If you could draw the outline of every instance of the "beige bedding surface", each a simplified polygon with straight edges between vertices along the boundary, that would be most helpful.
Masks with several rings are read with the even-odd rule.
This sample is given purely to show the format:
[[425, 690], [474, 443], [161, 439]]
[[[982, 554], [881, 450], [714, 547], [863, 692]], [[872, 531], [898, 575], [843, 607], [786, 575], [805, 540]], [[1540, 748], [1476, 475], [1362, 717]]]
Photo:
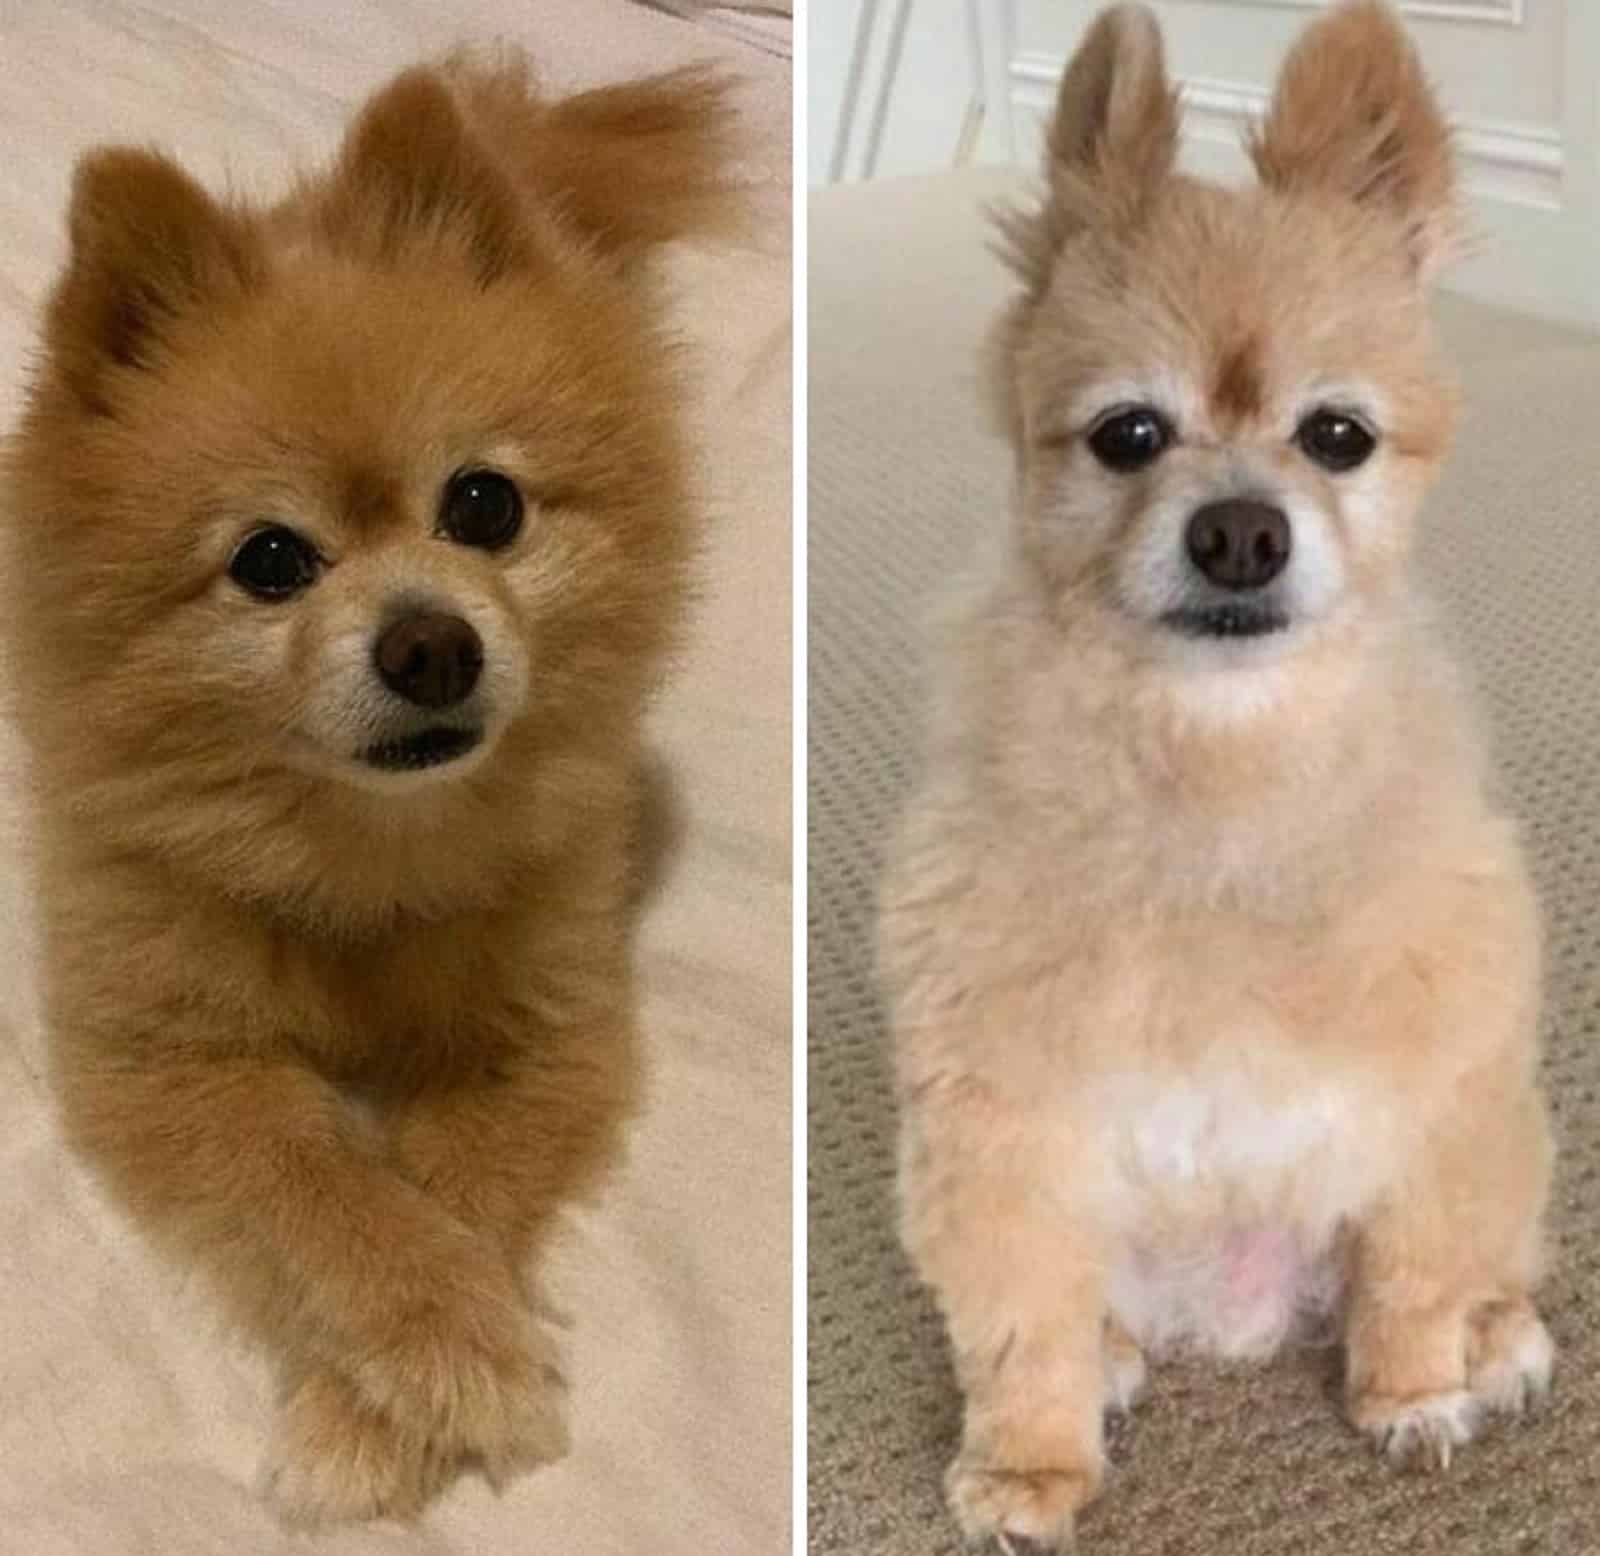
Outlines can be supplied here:
[[[1457, 451], [1426, 512], [1424, 570], [1483, 689], [1510, 806], [1523, 822], [1549, 930], [1545, 1068], [1561, 1149], [1552, 1213], [1552, 1269], [1543, 1304], [1561, 1352], [1553, 1400], [1539, 1419], [1471, 1446], [1444, 1477], [1397, 1477], [1340, 1422], [1326, 1356], [1294, 1355], [1267, 1369], [1227, 1374], [1201, 1363], [1157, 1369], [1148, 1400], [1114, 1437], [1108, 1491], [1082, 1520], [1083, 1556], [1589, 1556], [1600, 1551], [1600, 674], [1600, 442], [1595, 435], [1600, 342], [1445, 298], [1439, 320], [1468, 398]], [[810, 206], [809, 647], [809, 1356], [810, 1548], [819, 1556], [942, 1556], [962, 1549], [939, 1487], [959, 1431], [959, 1406], [937, 1318], [897, 1248], [893, 1214], [893, 1126], [885, 1036], [871, 971], [871, 909], [882, 847], [917, 766], [924, 617], [941, 588], [1007, 508], [1009, 455], [986, 430], [978, 389], [978, 345], [1007, 285], [986, 247], [980, 205], [1018, 188], [1014, 174], [971, 173], [826, 191]]]
[[355, 1553], [777, 1553], [790, 1547], [790, 499], [789, 76], [786, 62], [621, 0], [317, 2], [313, 0], [112, 0], [74, 4], [5, 0], [0, 18], [0, 424], [12, 422], [35, 308], [62, 254], [64, 200], [74, 155], [98, 140], [159, 142], [203, 176], [270, 193], [296, 162], [326, 153], [351, 107], [389, 73], [457, 41], [506, 36], [528, 45], [551, 84], [583, 84], [715, 56], [743, 75], [744, 175], [761, 220], [748, 243], [673, 257], [679, 321], [701, 371], [695, 406], [713, 522], [697, 636], [655, 725], [683, 810], [682, 841], [643, 932], [643, 986], [654, 1078], [629, 1165], [601, 1205], [574, 1218], [551, 1275], [552, 1296], [567, 1313], [575, 1449], [567, 1460], [494, 1495], [478, 1481], [462, 1483], [414, 1533], [392, 1525], [336, 1532], [310, 1547], [279, 1532], [250, 1491], [269, 1415], [266, 1368], [215, 1329], [202, 1297], [153, 1259], [58, 1146], [41, 1069], [16, 741], [0, 723], [0, 1442], [0, 1553], [33, 1556]]

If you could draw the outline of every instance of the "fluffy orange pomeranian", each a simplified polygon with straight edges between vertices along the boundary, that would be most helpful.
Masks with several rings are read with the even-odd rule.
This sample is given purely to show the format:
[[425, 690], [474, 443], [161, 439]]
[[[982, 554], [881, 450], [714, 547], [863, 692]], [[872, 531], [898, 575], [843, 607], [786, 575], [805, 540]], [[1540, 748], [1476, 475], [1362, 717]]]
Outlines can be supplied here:
[[18, 715], [32, 753], [53, 1074], [67, 1137], [153, 1239], [210, 1278], [226, 1310], [278, 1363], [282, 1397], [264, 1482], [284, 1517], [301, 1522], [415, 1513], [465, 1466], [501, 1478], [563, 1452], [562, 1378], [537, 1314], [536, 1254], [555, 1217], [611, 1160], [635, 1089], [630, 913], [644, 710], [680, 624], [694, 530], [674, 357], [646, 262], [658, 244], [725, 225], [730, 112], [724, 82], [690, 71], [547, 101], [511, 55], [409, 71], [366, 104], [329, 170], [269, 209], [214, 199], [162, 155], [104, 148], [82, 159], [70, 199], [70, 260], [47, 308], [40, 365], [7, 474], [7, 598]]
[[1449, 135], [1404, 30], [1385, 5], [1356, 0], [1314, 22], [1291, 53], [1252, 149], [1259, 185], [1224, 191], [1178, 173], [1179, 115], [1153, 16], [1131, 4], [1102, 14], [1066, 72], [1048, 139], [1043, 203], [1003, 219], [1020, 292], [997, 334], [994, 367], [1019, 469], [1019, 516], [953, 617], [923, 785], [905, 822], [884, 891], [880, 954], [891, 1001], [901, 1104], [903, 1237], [942, 1308], [966, 1407], [963, 1442], [946, 1480], [951, 1507], [969, 1535], [1063, 1546], [1104, 1477], [1102, 1411], [1130, 1404], [1152, 1358], [1178, 1347], [1260, 1358], [1317, 1322], [1342, 1336], [1348, 1418], [1397, 1460], [1444, 1463], [1488, 1413], [1517, 1410], [1547, 1385], [1553, 1348], [1532, 1304], [1552, 1148], [1535, 1073], [1540, 950], [1535, 906], [1512, 825], [1493, 808], [1465, 699], [1409, 576], [1415, 515], [1447, 449], [1453, 397], [1432, 356], [1425, 292], [1459, 225]]

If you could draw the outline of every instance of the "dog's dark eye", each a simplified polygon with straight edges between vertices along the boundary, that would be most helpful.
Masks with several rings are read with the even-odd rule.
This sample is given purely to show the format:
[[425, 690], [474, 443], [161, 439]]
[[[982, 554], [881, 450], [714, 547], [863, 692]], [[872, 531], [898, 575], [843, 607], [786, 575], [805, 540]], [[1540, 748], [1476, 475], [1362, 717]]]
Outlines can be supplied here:
[[1377, 438], [1359, 419], [1347, 413], [1328, 409], [1318, 409], [1305, 418], [1296, 431], [1295, 440], [1308, 457], [1331, 472], [1340, 473], [1351, 470], [1366, 462], [1376, 448]]
[[503, 547], [515, 537], [522, 524], [524, 509], [521, 493], [511, 480], [495, 471], [480, 469], [462, 472], [451, 478], [445, 489], [441, 502], [440, 527], [451, 538], [464, 545], [487, 549]]
[[229, 576], [245, 591], [263, 600], [283, 600], [299, 592], [315, 580], [318, 564], [317, 553], [308, 541], [283, 525], [261, 528], [248, 536], [235, 552], [229, 564]]
[[1090, 433], [1088, 443], [1096, 458], [1109, 469], [1122, 473], [1135, 471], [1152, 463], [1172, 442], [1172, 428], [1160, 413], [1149, 407], [1135, 407], [1114, 413], [1100, 422]]

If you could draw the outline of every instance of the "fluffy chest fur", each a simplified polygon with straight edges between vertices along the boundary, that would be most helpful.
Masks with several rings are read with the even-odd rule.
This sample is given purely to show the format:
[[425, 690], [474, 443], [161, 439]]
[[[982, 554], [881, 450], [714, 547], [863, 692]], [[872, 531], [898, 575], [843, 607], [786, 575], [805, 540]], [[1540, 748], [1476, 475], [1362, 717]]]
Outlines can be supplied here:
[[1311, 1088], [1304, 1094], [1273, 1097], [1244, 1074], [1221, 1065], [1212, 1071], [1168, 1077], [1140, 1074], [1111, 1077], [1093, 1089], [1096, 1110], [1104, 1109], [1107, 1154], [1117, 1179], [1129, 1189], [1143, 1188], [1154, 1194], [1227, 1193], [1276, 1198], [1270, 1186], [1288, 1179], [1342, 1143], [1360, 1109], [1351, 1092], [1331, 1085]]
[[1340, 1229], [1361, 1210], [1392, 1165], [1397, 1129], [1383, 1104], [1352, 1082], [1302, 1073], [1296, 1081], [1290, 1064], [1250, 1068], [1225, 1058], [1185, 1072], [1129, 1072], [1108, 1076], [1089, 1087], [1082, 1102], [1093, 1115], [1094, 1153], [1099, 1165], [1099, 1207], [1109, 1235], [1109, 1299], [1114, 1316], [1141, 1344], [1158, 1351], [1191, 1344], [1228, 1355], [1265, 1354], [1332, 1311], [1342, 1283]]
[[883, 963], [895, 996], [902, 1089], [915, 1113], [947, 1082], [986, 1101], [982, 1123], [944, 1121], [987, 1160], [1006, 1131], [1040, 1173], [1026, 1197], [1071, 1248], [1094, 1247], [1113, 1314], [1141, 1345], [1263, 1354], [1338, 1300], [1343, 1233], [1400, 1174], [1429, 1120], [1473, 1063], [1481, 1012], [1505, 1003], [1504, 954], [1534, 960], [1526, 898], [1510, 833], [1483, 808], [1471, 735], [1428, 637], [1404, 630], [1366, 645], [1356, 678], [1331, 639], [1301, 667], [1299, 695], [1265, 716], [1201, 724], [1154, 670], [1117, 673], [1103, 645], [1078, 637], [1071, 665], [1019, 596], [1002, 589], [955, 633], [959, 653], [935, 722], [933, 778], [909, 813], [884, 898]]

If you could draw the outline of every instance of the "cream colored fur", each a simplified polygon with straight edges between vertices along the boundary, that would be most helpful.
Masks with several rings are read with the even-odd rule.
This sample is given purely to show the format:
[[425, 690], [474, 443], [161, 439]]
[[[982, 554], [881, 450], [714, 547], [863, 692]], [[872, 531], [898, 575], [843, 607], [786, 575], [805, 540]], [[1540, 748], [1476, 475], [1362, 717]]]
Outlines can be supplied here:
[[[903, 1238], [945, 1316], [967, 1416], [946, 1489], [967, 1534], [1063, 1545], [1103, 1477], [1102, 1410], [1127, 1406], [1144, 1380], [1143, 1356], [1182, 1346], [1255, 1357], [1331, 1322], [1344, 1342], [1347, 1416], [1395, 1457], [1443, 1464], [1489, 1411], [1518, 1409], [1548, 1382], [1552, 1347], [1531, 1306], [1551, 1150], [1535, 1075], [1540, 935], [1514, 827], [1493, 808], [1468, 703], [1408, 575], [1413, 517], [1447, 444], [1452, 395], [1431, 359], [1423, 289], [1453, 222], [1447, 139], [1401, 28], [1383, 6], [1355, 2], [1314, 23], [1291, 58], [1257, 156], [1263, 187], [1227, 194], [1180, 178], [1158, 31], [1141, 6], [1106, 12], [1066, 75], [1042, 208], [1005, 222], [1024, 290], [997, 337], [996, 373], [1018, 453], [1020, 513], [949, 613], [923, 783], [902, 828], [882, 897], [881, 963], [892, 1010], [902, 1115]], [[1319, 568], [1287, 631], [1241, 642], [1179, 638], [1122, 585], [1131, 554], [1159, 553], [1168, 509], [1247, 490], [1279, 500], [1295, 523], [1296, 565]], [[1179, 443], [1147, 472], [1120, 476], [1097, 467], [1066, 407], [1118, 377], [1169, 383]], [[1372, 461], [1345, 476], [1316, 470], [1292, 443], [1293, 420], [1316, 383], [1360, 383], [1381, 437]], [[1226, 404], [1217, 367], [1247, 349], [1258, 362], [1253, 405]], [[1363, 82], [1388, 97], [1364, 113]]]

